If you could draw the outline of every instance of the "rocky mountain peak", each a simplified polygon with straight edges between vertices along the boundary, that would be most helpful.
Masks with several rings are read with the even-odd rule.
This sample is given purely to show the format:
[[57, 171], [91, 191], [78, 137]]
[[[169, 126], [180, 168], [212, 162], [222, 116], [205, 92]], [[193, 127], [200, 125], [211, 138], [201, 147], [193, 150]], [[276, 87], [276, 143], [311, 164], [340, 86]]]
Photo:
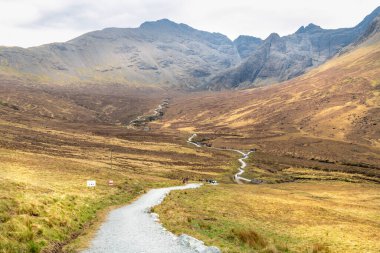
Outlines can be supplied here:
[[366, 27], [371, 23], [372, 23], [373, 20], [380, 15], [380, 6], [378, 7], [368, 15], [364, 18], [364, 20], [357, 25], [356, 28], [361, 28]]
[[271, 33], [265, 40], [264, 42], [268, 42], [270, 43], [275, 42], [281, 39], [281, 38], [278, 33]]
[[193, 30], [190, 26], [183, 24], [179, 24], [168, 19], [159, 19], [161, 20], [153, 21], [148, 21], [141, 24], [139, 28], [141, 29], [148, 30], [180, 30], [178, 29], [184, 30], [182, 29], [189, 30]]
[[261, 43], [262, 41], [263, 40], [257, 37], [245, 35], [241, 35], [233, 41], [236, 42], [241, 42], [239, 41], [250, 42]]
[[377, 37], [377, 41], [379, 41], [380, 37], [380, 16], [377, 16], [369, 25], [367, 29], [357, 42], [353, 44], [356, 46], [366, 41], [371, 39], [371, 38], [376, 36]]
[[256, 50], [263, 42], [263, 40], [259, 38], [251, 36], [244, 35], [240, 35], [240, 36], [233, 41], [233, 42], [237, 49], [239, 54], [242, 59], [249, 57], [255, 49]]
[[312, 23], [310, 23], [310, 24], [306, 26], [307, 27], [301, 26], [296, 32], [296, 34], [308, 33], [312, 33], [314, 32], [324, 30], [321, 27]]

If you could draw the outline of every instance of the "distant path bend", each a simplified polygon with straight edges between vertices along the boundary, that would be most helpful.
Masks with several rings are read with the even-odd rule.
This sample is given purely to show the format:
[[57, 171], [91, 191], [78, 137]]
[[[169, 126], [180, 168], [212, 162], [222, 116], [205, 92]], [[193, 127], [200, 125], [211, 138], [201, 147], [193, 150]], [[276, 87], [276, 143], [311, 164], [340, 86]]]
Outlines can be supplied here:
[[212, 147], [208, 147], [201, 144], [197, 142], [194, 142], [193, 139], [198, 135], [194, 133], [194, 134], [189, 137], [187, 141], [189, 143], [196, 146], [197, 147], [205, 147], [220, 150], [227, 150], [236, 152], [242, 155], [243, 156], [239, 159], [238, 160], [240, 163], [241, 164], [239, 168], [238, 167], [238, 171], [233, 177], [234, 181], [239, 184], [242, 184], [242, 181], [251, 182], [252, 182], [252, 180], [240, 176], [246, 171], [244, 170], [247, 165], [247, 163], [243, 160], [246, 160], [253, 151], [248, 151], [250, 152], [244, 153], [243, 151], [235, 149], [231, 149], [227, 148], [225, 149]]

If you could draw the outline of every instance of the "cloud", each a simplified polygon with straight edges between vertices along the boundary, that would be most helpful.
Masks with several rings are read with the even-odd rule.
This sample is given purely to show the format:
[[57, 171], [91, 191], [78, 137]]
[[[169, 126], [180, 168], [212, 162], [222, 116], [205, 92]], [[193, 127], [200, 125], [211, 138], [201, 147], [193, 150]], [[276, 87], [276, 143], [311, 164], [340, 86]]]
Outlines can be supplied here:
[[96, 10], [85, 4], [81, 3], [67, 6], [61, 9], [49, 11], [43, 11], [38, 18], [31, 22], [25, 23], [19, 26], [33, 29], [44, 28], [58, 28], [63, 29], [69, 27], [72, 29], [82, 30], [83, 29], [92, 29], [97, 27], [100, 25]]
[[149, 0], [141, 1], [131, 0], [127, 1], [115, 0], [105, 0], [89, 1], [83, 0], [81, 1], [66, 1], [65, 5], [55, 9], [44, 9], [40, 11], [38, 18], [30, 22], [22, 24], [26, 27], [37, 28], [47, 27], [56, 28], [70, 27], [73, 29], [92, 29], [102, 27], [115, 26], [119, 26], [123, 27], [133, 25], [135, 26], [148, 19], [153, 20], [164, 17], [168, 17], [172, 13], [176, 13], [178, 10], [178, 6], [174, 1], [156, 0]]
[[328, 0], [290, 0], [286, 1], [280, 0], [236, 0], [232, 1], [216, 0], [66, 0], [0, 0], [0, 29], [2, 33], [0, 44], [5, 45], [31, 46], [56, 41], [65, 41], [86, 32], [111, 27], [137, 27], [145, 21], [150, 21], [164, 18], [168, 18], [176, 22], [185, 23], [198, 29], [225, 34], [233, 39], [241, 34], [257, 36], [264, 38], [273, 32], [285, 35], [294, 32], [301, 26], [312, 22], [326, 28], [349, 27], [358, 23], [378, 5], [378, 0], [345, 1], [341, 0], [332, 1]]

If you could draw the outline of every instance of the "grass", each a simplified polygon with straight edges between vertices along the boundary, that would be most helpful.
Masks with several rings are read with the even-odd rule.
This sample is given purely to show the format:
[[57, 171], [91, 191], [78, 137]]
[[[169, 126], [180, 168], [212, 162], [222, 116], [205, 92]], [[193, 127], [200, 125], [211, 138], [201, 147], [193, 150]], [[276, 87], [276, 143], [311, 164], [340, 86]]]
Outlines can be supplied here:
[[[185, 142], [171, 141], [172, 136], [149, 133], [129, 132], [125, 128], [116, 126], [91, 125], [92, 129], [80, 129], [48, 126], [41, 127], [36, 118], [35, 125], [29, 125], [22, 122], [0, 121], [0, 146], [0, 252], [4, 253], [13, 252], [77, 252], [78, 249], [85, 248], [97, 227], [104, 218], [107, 210], [111, 207], [126, 204], [149, 189], [180, 184], [182, 176], [196, 179], [208, 176], [221, 177], [229, 167], [219, 163], [229, 158], [218, 152], [206, 150], [194, 150]], [[85, 186], [88, 179], [97, 180], [97, 187], [90, 189]], [[110, 178], [115, 182], [113, 187], [107, 185]], [[113, 155], [112, 168], [110, 162], [110, 149]]]
[[266, 185], [230, 185], [206, 186], [197, 190], [187, 190], [183, 192], [173, 192], [160, 206], [155, 208], [165, 227], [178, 234], [186, 233], [203, 240], [209, 245], [216, 245], [224, 252], [376, 252], [380, 251], [380, 244], [376, 237], [380, 232], [380, 217], [378, 212], [380, 205], [379, 185], [365, 183], [357, 184], [342, 182], [328, 182], [310, 181], [301, 183], [290, 183]]
[[[331, 180], [357, 183], [362, 182], [380, 182], [379, 177], [374, 177], [371, 173], [371, 168], [365, 165], [353, 164], [348, 162], [339, 164], [334, 162], [326, 161], [318, 161], [314, 159], [302, 159], [289, 156], [275, 156], [258, 151], [250, 155], [248, 160], [248, 164], [242, 176], [249, 178], [259, 179], [267, 183], [278, 183], [291, 182], [299, 180]], [[359, 167], [362, 169], [356, 169]]]
[[[184, 177], [188, 177], [192, 180], [207, 178], [223, 179], [230, 170], [230, 156], [218, 151], [195, 149], [185, 142], [188, 137], [164, 131], [136, 131], [125, 128], [123, 124], [150, 110], [163, 98], [164, 94], [147, 90], [129, 89], [115, 85], [108, 87], [100, 85], [73, 87], [62, 87], [37, 85], [12, 77], [7, 77], [0, 81], [0, 115], [0, 252], [55, 252], [59, 251], [74, 252], [86, 246], [97, 226], [111, 207], [127, 203], [150, 188], [181, 184]], [[97, 188], [88, 190], [85, 182], [90, 179], [97, 180]], [[115, 183], [111, 188], [107, 183], [111, 178]], [[112, 152], [112, 165], [110, 158]]]
[[[0, 205], [0, 252], [39, 252], [43, 249], [48, 252], [53, 252], [63, 246], [78, 235], [96, 219], [98, 211], [110, 206], [126, 203], [149, 188], [171, 185], [175, 182], [151, 177], [149, 180], [110, 170], [106, 166], [89, 161], [72, 160], [44, 155], [39, 155], [23, 152], [13, 152], [6, 150], [1, 150], [0, 194], [1, 198]], [[94, 189], [87, 189], [86, 184], [86, 179], [96, 179], [99, 186]], [[107, 179], [114, 179], [116, 186], [111, 188], [107, 184]]]

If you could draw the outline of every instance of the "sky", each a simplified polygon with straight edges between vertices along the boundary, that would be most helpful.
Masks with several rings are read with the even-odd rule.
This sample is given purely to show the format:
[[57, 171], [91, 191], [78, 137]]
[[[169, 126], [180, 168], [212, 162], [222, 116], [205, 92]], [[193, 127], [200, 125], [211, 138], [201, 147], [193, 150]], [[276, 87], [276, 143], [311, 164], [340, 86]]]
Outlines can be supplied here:
[[28, 47], [54, 42], [64, 42], [89, 31], [98, 30], [108, 27], [138, 27], [141, 23], [166, 18], [178, 23], [184, 23], [201, 30], [225, 34], [231, 39], [235, 39], [239, 35], [251, 35], [265, 39], [271, 32], [278, 32], [281, 36], [293, 33], [301, 26], [313, 23], [325, 28], [353, 27], [380, 4], [379, 0], [239, 0], [98, 0], [0, 0], [0, 45]]

